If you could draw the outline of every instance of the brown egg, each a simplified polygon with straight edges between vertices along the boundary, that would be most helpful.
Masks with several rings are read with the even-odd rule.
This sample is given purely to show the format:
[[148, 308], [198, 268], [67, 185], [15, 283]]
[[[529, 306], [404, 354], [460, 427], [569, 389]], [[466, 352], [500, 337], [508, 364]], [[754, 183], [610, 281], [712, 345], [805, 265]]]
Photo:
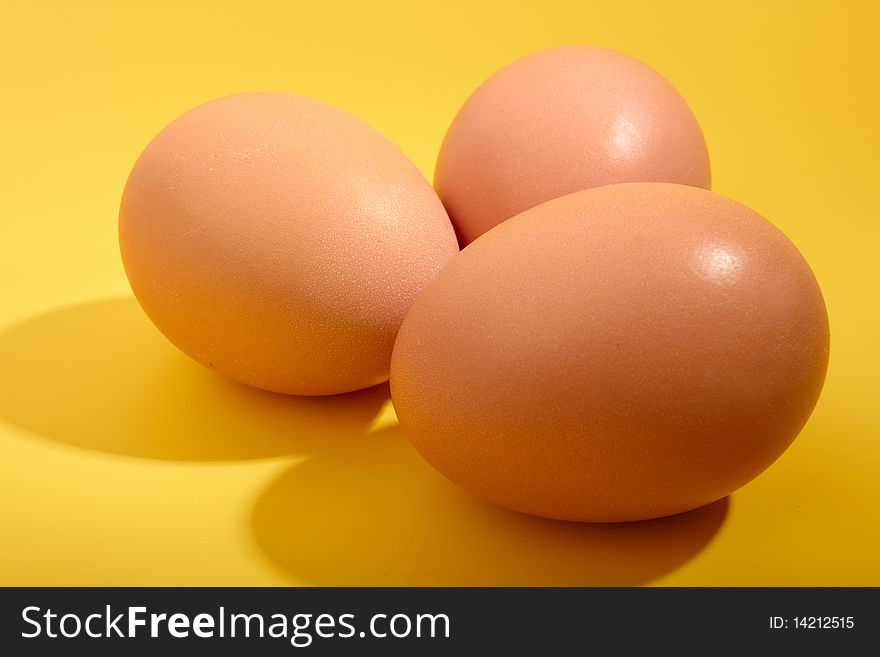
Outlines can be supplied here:
[[453, 221], [461, 244], [465, 245], [498, 223], [535, 205], [572, 192], [613, 183], [645, 181], [672, 182], [710, 188], [709, 157], [701, 130], [687, 103], [665, 79], [643, 63], [615, 51], [587, 46], [569, 46], [542, 51], [517, 60], [490, 77], [465, 103], [451, 125], [442, 146], [436, 168], [435, 186]]
[[398, 334], [391, 365], [392, 395], [402, 429], [420, 453], [451, 480], [498, 504], [535, 515], [578, 521], [626, 521], [666, 516], [718, 500], [750, 481], [781, 455], [807, 421], [822, 388], [828, 360], [829, 330], [822, 294], [808, 265], [788, 239], [762, 216], [727, 198], [695, 187], [660, 183], [628, 183], [578, 192], [537, 206], [491, 230], [456, 257], [414, 302]]
[[126, 185], [120, 209], [120, 244], [126, 272], [140, 304], [160, 330], [192, 358], [237, 381], [274, 391], [307, 395], [340, 393], [370, 386], [387, 379], [391, 351], [398, 327], [414, 296], [458, 250], [453, 230], [437, 195], [412, 163], [382, 135], [346, 112], [310, 99], [282, 93], [249, 93], [217, 99], [180, 116], [157, 135], [137, 161]]

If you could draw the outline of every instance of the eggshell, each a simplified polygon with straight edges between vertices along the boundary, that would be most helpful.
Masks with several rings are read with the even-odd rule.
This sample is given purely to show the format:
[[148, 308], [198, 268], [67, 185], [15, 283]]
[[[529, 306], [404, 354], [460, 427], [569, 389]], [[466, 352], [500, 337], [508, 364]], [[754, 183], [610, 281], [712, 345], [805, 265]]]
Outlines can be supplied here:
[[484, 82], [462, 107], [445, 137], [436, 167], [435, 186], [450, 215], [463, 246], [493, 226], [537, 204], [576, 191], [607, 184], [642, 181], [672, 182], [710, 188], [710, 166], [705, 141], [694, 115], [680, 94], [658, 73], [633, 58], [611, 50], [582, 46], [570, 46], [541, 51], [511, 63]]
[[540, 516], [579, 521], [628, 521], [670, 515], [718, 500], [750, 481], [781, 455], [807, 421], [822, 388], [828, 360], [829, 330], [822, 294], [808, 265], [788, 239], [760, 215], [725, 197], [698, 188], [664, 183], [629, 183], [578, 192], [534, 207], [488, 232], [458, 255], [416, 299], [398, 334], [391, 367], [391, 393], [403, 431], [420, 453], [443, 474], [474, 492], [501, 505]]
[[453, 230], [439, 198], [413, 164], [383, 136], [346, 112], [314, 100], [284, 93], [248, 93], [213, 100], [179, 117], [158, 134], [137, 161], [125, 188], [120, 209], [119, 238], [126, 272], [138, 300], [158, 328], [186, 354], [232, 379], [268, 390], [305, 395], [340, 393], [370, 386], [387, 379], [390, 356], [397, 329], [414, 296], [458, 250]]

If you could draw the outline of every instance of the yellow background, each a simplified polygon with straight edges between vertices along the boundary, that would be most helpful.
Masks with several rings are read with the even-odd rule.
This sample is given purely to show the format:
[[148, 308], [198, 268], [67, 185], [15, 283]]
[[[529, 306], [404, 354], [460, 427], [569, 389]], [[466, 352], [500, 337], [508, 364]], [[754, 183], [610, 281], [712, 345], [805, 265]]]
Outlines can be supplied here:
[[[0, 475], [3, 584], [459, 584], [880, 585], [880, 442], [878, 412], [880, 241], [878, 90], [880, 11], [872, 2], [442, 2], [148, 2], [6, 2], [0, 20], [0, 219]], [[765, 474], [724, 502], [676, 518], [619, 526], [581, 526], [529, 518], [489, 506], [448, 483], [420, 461], [400, 434], [382, 388], [335, 399], [301, 400], [257, 392], [224, 381], [178, 354], [150, 325], [131, 298], [116, 247], [116, 206], [129, 168], [150, 138], [177, 114], [207, 99], [242, 90], [288, 90], [330, 101], [364, 118], [400, 146], [430, 178], [439, 143], [458, 106], [484, 78], [512, 59], [540, 48], [569, 43], [605, 44], [640, 58], [667, 76], [689, 100], [704, 129], [712, 157], [714, 188], [762, 212], [788, 234], [811, 263], [826, 295], [832, 326], [832, 358], [825, 392], [810, 423], [788, 452]]]

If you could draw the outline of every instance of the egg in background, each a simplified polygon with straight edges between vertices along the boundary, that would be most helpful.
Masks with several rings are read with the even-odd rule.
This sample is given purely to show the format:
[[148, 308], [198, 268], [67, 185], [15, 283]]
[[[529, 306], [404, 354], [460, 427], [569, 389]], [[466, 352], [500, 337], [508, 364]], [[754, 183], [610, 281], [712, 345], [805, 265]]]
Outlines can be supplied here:
[[706, 144], [694, 114], [676, 89], [653, 69], [631, 57], [612, 50], [586, 46], [564, 46], [533, 53], [506, 66], [486, 80], [464, 104], [445, 135], [436, 166], [435, 186], [453, 221], [462, 247], [504, 220], [535, 205], [580, 190], [614, 183], [648, 181], [671, 182], [710, 188], [711, 173]]

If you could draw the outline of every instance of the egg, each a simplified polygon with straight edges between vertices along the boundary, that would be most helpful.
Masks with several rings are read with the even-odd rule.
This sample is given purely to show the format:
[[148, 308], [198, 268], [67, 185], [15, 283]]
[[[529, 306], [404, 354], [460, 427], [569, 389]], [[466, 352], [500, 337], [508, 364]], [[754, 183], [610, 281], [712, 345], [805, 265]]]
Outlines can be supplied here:
[[447, 477], [488, 500], [529, 514], [574, 521], [629, 521], [672, 515], [721, 499], [753, 479], [782, 454], [808, 420], [823, 385], [829, 355], [829, 326], [823, 298], [812, 271], [794, 245], [761, 215], [721, 195], [694, 187], [665, 183], [626, 183], [577, 192], [536, 206], [492, 229], [461, 252], [416, 299], [399, 330], [391, 365], [391, 393], [403, 432], [426, 460]]
[[693, 112], [672, 85], [648, 66], [624, 54], [598, 47], [566, 46], [533, 53], [501, 69], [482, 84], [458, 112], [447, 133], [436, 164], [435, 186], [453, 221], [461, 244], [465, 245], [498, 223], [535, 205], [572, 192], [613, 183], [651, 181], [678, 183], [710, 188], [710, 163], [704, 138]]
[[124, 190], [119, 215], [119, 239], [125, 270], [138, 301], [157, 327], [187, 355], [233, 380], [272, 391], [303, 395], [338, 394], [386, 381], [396, 332], [413, 298], [458, 250], [453, 228], [439, 199], [415, 166], [382, 135], [350, 114], [315, 100], [285, 93], [246, 93], [213, 100], [178, 117], [151, 141], [134, 166]]

